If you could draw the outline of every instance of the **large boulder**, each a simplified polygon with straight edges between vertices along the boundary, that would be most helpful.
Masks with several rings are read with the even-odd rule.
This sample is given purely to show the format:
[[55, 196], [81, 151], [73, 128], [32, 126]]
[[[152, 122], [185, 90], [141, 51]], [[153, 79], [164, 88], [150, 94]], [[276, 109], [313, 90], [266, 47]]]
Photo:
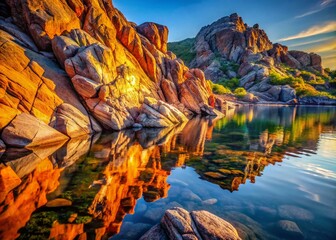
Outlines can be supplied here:
[[14, 118], [12, 122], [2, 131], [1, 137], [7, 146], [16, 147], [30, 147], [44, 145], [49, 145], [60, 142], [64, 142], [68, 140], [68, 137], [62, 134], [54, 129], [50, 127], [40, 120], [26, 113], [22, 113]]
[[308, 53], [300, 51], [290, 51], [287, 53], [294, 58], [301, 64], [301, 68], [307, 69], [310, 70], [314, 70], [319, 72], [323, 74], [324, 72], [322, 65], [322, 61], [321, 56], [318, 55], [314, 53]]
[[167, 51], [168, 33], [168, 28], [165, 26], [154, 23], [150, 23], [148, 22], [140, 25], [136, 27], [136, 29], [139, 33], [143, 35], [152, 43], [156, 46], [159, 51], [165, 52]]
[[72, 57], [75, 56], [79, 48], [82, 47], [94, 44], [94, 43], [98, 43], [98, 40], [97, 40], [92, 37], [86, 32], [80, 29], [74, 29], [69, 32], [62, 33], [64, 34], [60, 36], [55, 36], [52, 40], [52, 48], [55, 55], [59, 63], [64, 67], [64, 63], [67, 59]]
[[195, 223], [196, 227], [202, 238], [203, 239], [207, 240], [216, 239], [241, 239], [238, 235], [237, 230], [228, 222], [206, 211], [192, 211], [191, 214], [192, 218]]
[[245, 102], [253, 103], [257, 103], [259, 100], [259, 98], [255, 96], [253, 96], [255, 95], [251, 93], [247, 93], [243, 98], [242, 100]]
[[279, 100], [283, 102], [287, 102], [295, 98], [296, 98], [296, 93], [295, 89], [292, 88], [288, 85], [286, 85], [281, 88], [280, 97], [280, 99]]
[[142, 112], [137, 119], [138, 123], [145, 127], [167, 127], [179, 124], [184, 122], [188, 120], [185, 115], [176, 108], [162, 101], [159, 101], [153, 98], [147, 97], [142, 105], [141, 112]]
[[175, 207], [166, 211], [164, 215], [161, 220], [160, 224], [155, 226], [151, 229], [143, 236], [139, 239], [144, 240], [149, 238], [154, 240], [159, 239], [195, 239], [215, 240], [226, 239], [228, 240], [241, 239], [238, 234], [236, 229], [232, 225], [226, 221], [206, 211], [194, 211], [190, 213], [182, 208]]
[[292, 221], [286, 220], [281, 220], [277, 222], [275, 226], [276, 227], [275, 231], [282, 237], [284, 238], [295, 239], [304, 239], [304, 236], [302, 232], [296, 223]]
[[93, 118], [87, 118], [76, 108], [69, 104], [64, 103], [57, 108], [53, 119], [49, 125], [55, 129], [71, 138], [72, 138], [84, 135], [89, 135], [98, 132], [102, 131], [101, 127], [99, 126]]

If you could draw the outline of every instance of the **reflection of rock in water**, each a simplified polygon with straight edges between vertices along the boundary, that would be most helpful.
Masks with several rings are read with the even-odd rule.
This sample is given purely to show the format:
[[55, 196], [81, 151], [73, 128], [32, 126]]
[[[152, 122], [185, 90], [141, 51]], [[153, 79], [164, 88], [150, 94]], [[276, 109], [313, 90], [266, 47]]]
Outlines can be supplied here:
[[[58, 180], [60, 175], [61, 169], [54, 169], [52, 163], [47, 159], [41, 161], [36, 165], [34, 170], [23, 178], [21, 185], [13, 190], [12, 188], [5, 197], [1, 197], [0, 214], [0, 239], [16, 239], [19, 235], [18, 230], [23, 227], [29, 220], [33, 212], [38, 208], [46, 204], [47, 200], [46, 195], [50, 192], [54, 191], [59, 184]], [[11, 178], [19, 179], [18, 178], [13, 171], [11, 174]], [[3, 172], [1, 169], [1, 177], [3, 176]], [[21, 182], [16, 179], [17, 184]]]
[[[334, 110], [327, 109], [321, 110], [319, 108], [317, 113], [311, 112], [311, 108], [272, 108], [259, 106], [250, 108], [242, 114], [237, 114], [225, 125], [222, 120], [215, 126], [220, 129], [220, 134], [214, 133], [215, 137], [211, 143], [205, 147], [206, 151], [202, 161], [194, 160], [187, 162], [187, 165], [194, 167], [203, 179], [219, 185], [219, 186], [232, 192], [238, 190], [240, 184], [245, 184], [248, 179], [254, 184], [257, 176], [261, 176], [265, 167], [282, 161], [284, 155], [297, 156], [296, 153], [313, 154], [317, 147], [317, 142], [321, 133], [329, 128], [330, 122], [335, 114]], [[274, 114], [274, 110], [278, 110], [278, 114]], [[259, 120], [264, 118], [264, 122]], [[257, 117], [256, 121], [253, 117]]]
[[[186, 126], [182, 126], [172, 129], [151, 129], [139, 131], [134, 135], [130, 132], [121, 132], [109, 142], [103, 137], [100, 142], [101, 144], [95, 145], [92, 152], [96, 155], [104, 156], [105, 159], [112, 159], [105, 168], [103, 174], [107, 184], [101, 186], [100, 190], [96, 195], [89, 209], [90, 214], [96, 219], [102, 220], [103, 226], [100, 230], [104, 234], [110, 236], [120, 231], [122, 221], [126, 214], [133, 214], [136, 203], [136, 200], [143, 196], [146, 202], [151, 202], [166, 197], [170, 186], [167, 182], [167, 178], [170, 172], [173, 167], [178, 167], [184, 164], [185, 154], [192, 149], [198, 154], [201, 153], [204, 147], [204, 133], [207, 131], [202, 128], [194, 133], [192, 138], [185, 139], [183, 131], [189, 131], [197, 126], [199, 122], [190, 121]], [[176, 157], [169, 159], [161, 156], [175, 151]], [[203, 125], [207, 126], [207, 120]], [[200, 138], [197, 134], [203, 134]], [[179, 141], [184, 141], [181, 145]], [[200, 143], [198, 139], [202, 139]], [[107, 154], [100, 154], [103, 152]]]
[[[206, 137], [210, 134], [209, 127], [209, 120], [201, 119], [196, 119], [175, 128], [153, 129], [144, 129], [136, 132], [131, 130], [109, 134], [100, 138], [99, 143], [92, 145], [92, 139], [88, 138], [73, 139], [53, 153], [59, 146], [47, 149], [13, 149], [5, 153], [3, 158], [10, 167], [3, 167], [0, 172], [2, 177], [0, 183], [6, 183], [6, 179], [13, 179], [12, 185], [4, 185], [1, 192], [0, 222], [12, 224], [17, 217], [22, 215], [21, 220], [12, 225], [11, 230], [8, 230], [8, 225], [4, 224], [1, 233], [4, 238], [15, 238], [19, 236], [18, 230], [26, 225], [26, 227], [20, 230], [22, 240], [33, 235], [43, 238], [70, 239], [89, 236], [99, 239], [104, 236], [110, 236], [119, 232], [122, 221], [126, 215], [134, 212], [136, 200], [143, 196], [146, 201], [151, 202], [167, 196], [170, 185], [166, 182], [172, 167], [179, 167], [185, 164], [185, 160], [192, 156], [202, 155]], [[70, 199], [73, 206], [54, 209], [40, 207], [53, 199], [61, 200]], [[24, 204], [29, 206], [27, 211], [21, 208], [22, 201], [28, 201]], [[13, 194], [16, 190], [19, 194], [18, 197], [13, 199]], [[33, 213], [37, 208], [41, 209], [37, 212]], [[46, 159], [51, 154], [50, 160]], [[23, 178], [20, 186], [20, 178]], [[32, 194], [27, 197], [28, 192]], [[36, 188], [33, 192], [32, 188]]]
[[[37, 209], [45, 205], [48, 201], [47, 194], [53, 192], [58, 188], [60, 184], [59, 180], [64, 168], [55, 168], [54, 162], [47, 158], [50, 155], [63, 145], [59, 145], [49, 146], [48, 148], [42, 147], [35, 147], [31, 149], [16, 149], [12, 148], [5, 152], [1, 159], [4, 164], [0, 166], [0, 239], [15, 239], [20, 236], [19, 229], [25, 226], [31, 217], [31, 214]], [[76, 154], [71, 150], [75, 149], [70, 142], [61, 148], [61, 152], [67, 152], [70, 160], [74, 162], [81, 156]], [[66, 145], [69, 149], [64, 149]]]
[[[331, 118], [320, 113], [316, 119], [307, 116], [298, 109], [293, 115], [287, 108], [288, 115], [281, 118], [281, 122], [273, 122], [272, 117], [263, 122], [254, 120], [254, 117], [264, 113], [250, 111], [246, 115], [235, 115], [229, 120], [214, 121], [196, 118], [176, 128], [131, 130], [105, 135], [100, 138], [98, 143], [93, 144], [91, 139], [73, 139], [53, 154], [54, 149], [38, 149], [21, 151], [9, 149], [2, 158], [8, 165], [0, 167], [0, 237], [5, 239], [18, 237], [20, 228], [21, 239], [26, 239], [32, 235], [44, 238], [66, 239], [107, 237], [119, 232], [123, 220], [126, 215], [134, 212], [137, 199], [143, 196], [146, 201], [150, 202], [167, 197], [169, 186], [167, 179], [173, 167], [189, 165], [194, 167], [201, 177], [231, 191], [238, 190], [239, 185], [249, 180], [254, 183], [256, 176], [260, 176], [266, 166], [282, 160], [284, 154], [289, 151], [296, 153], [297, 149], [301, 151], [302, 145], [314, 152], [320, 133]], [[42, 207], [49, 201], [56, 199], [70, 199], [73, 206], [54, 209]], [[5, 179], [13, 179], [11, 184]], [[294, 120], [289, 125], [289, 119]], [[50, 160], [46, 159], [51, 154]]]

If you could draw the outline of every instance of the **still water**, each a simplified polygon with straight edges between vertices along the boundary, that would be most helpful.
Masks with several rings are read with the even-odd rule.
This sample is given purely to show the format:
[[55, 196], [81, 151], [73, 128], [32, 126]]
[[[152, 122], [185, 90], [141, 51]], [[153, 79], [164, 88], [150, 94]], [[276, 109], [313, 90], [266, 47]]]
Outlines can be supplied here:
[[171, 207], [182, 207], [190, 211], [201, 209], [209, 211], [231, 222], [237, 229], [242, 239], [336, 239], [336, 109], [332, 107], [278, 107], [252, 106], [229, 112], [224, 119], [194, 119], [181, 126], [169, 129], [152, 129], [105, 134], [82, 139], [74, 139], [63, 146], [25, 150], [10, 149], [1, 157], [0, 178], [0, 239], [137, 239], [160, 220], [165, 210]]

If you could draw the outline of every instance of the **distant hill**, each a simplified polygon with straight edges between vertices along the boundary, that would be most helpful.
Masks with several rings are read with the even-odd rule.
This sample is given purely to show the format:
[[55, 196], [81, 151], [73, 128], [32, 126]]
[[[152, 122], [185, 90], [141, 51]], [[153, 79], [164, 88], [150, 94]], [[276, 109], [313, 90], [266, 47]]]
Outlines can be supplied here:
[[287, 47], [277, 43], [273, 44], [269, 39], [265, 31], [259, 28], [258, 23], [251, 27], [244, 23], [241, 17], [237, 13], [224, 17], [213, 23], [202, 28], [196, 37], [168, 44], [168, 49], [173, 52], [191, 68], [199, 68], [203, 70], [207, 79], [212, 81], [213, 90], [218, 93], [236, 92], [244, 100], [252, 102], [285, 102], [291, 104], [336, 104], [335, 76], [336, 72], [323, 68], [321, 57], [314, 53], [308, 53], [300, 51], [288, 51]]
[[193, 59], [195, 59], [196, 55], [196, 53], [193, 49], [193, 47], [195, 43], [195, 38], [189, 38], [178, 42], [174, 42], [168, 43], [168, 49], [173, 52], [187, 64], [187, 65], [190, 64]]

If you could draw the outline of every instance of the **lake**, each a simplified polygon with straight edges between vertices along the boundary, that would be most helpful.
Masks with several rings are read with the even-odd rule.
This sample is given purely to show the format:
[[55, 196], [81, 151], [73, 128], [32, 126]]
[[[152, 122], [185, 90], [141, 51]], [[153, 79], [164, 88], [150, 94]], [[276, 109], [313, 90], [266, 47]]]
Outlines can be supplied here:
[[188, 210], [206, 210], [221, 217], [234, 225], [242, 239], [336, 239], [336, 107], [324, 107], [246, 106], [228, 112], [224, 119], [197, 118], [175, 128], [130, 130], [71, 140], [63, 146], [55, 146], [25, 150], [10, 149], [1, 157], [0, 180], [0, 239], [122, 239], [137, 239], [160, 220], [165, 210], [172, 207], [182, 207]]

